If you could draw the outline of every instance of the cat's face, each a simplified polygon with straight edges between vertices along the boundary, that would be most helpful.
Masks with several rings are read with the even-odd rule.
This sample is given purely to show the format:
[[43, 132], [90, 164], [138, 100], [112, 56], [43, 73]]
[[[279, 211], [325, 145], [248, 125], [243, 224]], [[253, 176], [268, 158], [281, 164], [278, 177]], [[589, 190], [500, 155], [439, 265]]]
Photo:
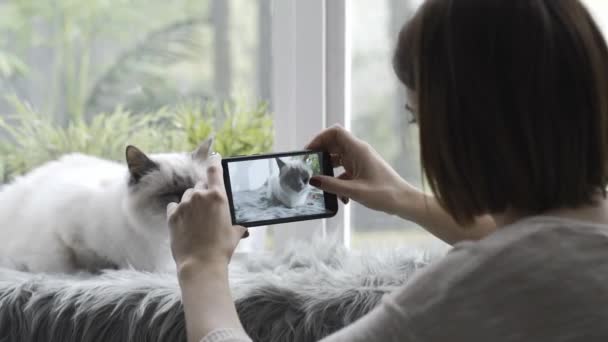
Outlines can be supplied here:
[[308, 164], [304, 160], [298, 159], [286, 162], [276, 157], [277, 164], [279, 168], [280, 172], [279, 176], [281, 187], [286, 188], [294, 192], [299, 193], [308, 189], [309, 185], [309, 181], [312, 175], [312, 170]]
[[204, 142], [192, 153], [178, 153], [156, 154], [148, 156], [136, 148], [131, 146], [127, 148], [126, 157], [129, 170], [129, 195], [127, 199], [128, 210], [132, 220], [136, 220], [139, 225], [166, 229], [166, 206], [172, 202], [179, 202], [184, 192], [188, 189], [193, 187], [197, 182], [206, 180], [207, 159], [211, 151], [213, 139], [209, 139]]

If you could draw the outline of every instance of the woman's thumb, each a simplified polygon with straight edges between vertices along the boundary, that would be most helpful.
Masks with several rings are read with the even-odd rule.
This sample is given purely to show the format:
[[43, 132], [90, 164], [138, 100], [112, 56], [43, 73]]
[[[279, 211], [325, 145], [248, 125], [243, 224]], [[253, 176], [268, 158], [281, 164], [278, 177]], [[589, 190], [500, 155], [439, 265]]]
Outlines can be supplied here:
[[242, 239], [244, 239], [250, 236], [249, 232], [247, 228], [242, 226], [235, 226], [236, 230], [237, 228], [237, 235], [238, 233], [241, 238]]
[[330, 193], [343, 197], [352, 198], [352, 181], [348, 180], [345, 180], [333, 177], [327, 176], [318, 175], [311, 178], [310, 185], [311, 185], [324, 191]]

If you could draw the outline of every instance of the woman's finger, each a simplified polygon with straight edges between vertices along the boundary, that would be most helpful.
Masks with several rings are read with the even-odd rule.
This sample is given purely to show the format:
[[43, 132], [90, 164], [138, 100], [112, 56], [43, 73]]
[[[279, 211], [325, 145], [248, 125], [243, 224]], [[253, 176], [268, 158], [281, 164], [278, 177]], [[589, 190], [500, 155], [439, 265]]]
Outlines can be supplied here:
[[342, 166], [343, 166], [342, 161], [342, 155], [340, 154], [334, 153], [330, 154], [330, 155], [332, 166], [335, 168]]
[[187, 189], [183, 194], [180, 203], [186, 202], [190, 201], [191, 198], [194, 191], [195, 191], [194, 188], [189, 188], [191, 189]]
[[209, 187], [208, 186], [205, 182], [201, 181], [199, 181], [195, 184], [194, 189], [197, 190], [205, 190]]
[[239, 235], [241, 239], [247, 238], [249, 235], [248, 229], [246, 227], [240, 226], [234, 226], [233, 228], [237, 230], [238, 237]]
[[172, 216], [175, 212], [178, 206], [178, 203], [172, 202], [168, 204], [166, 210], [167, 216], [168, 218]]
[[[336, 177], [339, 179], [346, 180], [350, 180], [352, 179], [352, 175], [348, 172], [345, 172]], [[350, 199], [349, 198], [345, 196], [341, 196], [340, 199], [344, 204], [348, 204]]]
[[343, 153], [348, 143], [348, 133], [345, 129], [338, 125], [333, 126], [324, 130], [313, 138], [310, 143], [306, 147], [306, 149], [313, 150], [324, 150], [330, 153]]
[[352, 174], [350, 172], [346, 171], [344, 172], [338, 176], [337, 177], [338, 179], [345, 180], [352, 180]]
[[210, 164], [207, 169], [207, 181], [208, 189], [213, 189], [224, 190], [223, 170], [221, 164], [221, 157], [218, 155], [214, 155], [209, 158]]
[[311, 178], [310, 183], [311, 185], [324, 191], [329, 193], [334, 194], [340, 197], [345, 197], [352, 198], [354, 193], [357, 191], [356, 186], [353, 182], [335, 177], [317, 175]]

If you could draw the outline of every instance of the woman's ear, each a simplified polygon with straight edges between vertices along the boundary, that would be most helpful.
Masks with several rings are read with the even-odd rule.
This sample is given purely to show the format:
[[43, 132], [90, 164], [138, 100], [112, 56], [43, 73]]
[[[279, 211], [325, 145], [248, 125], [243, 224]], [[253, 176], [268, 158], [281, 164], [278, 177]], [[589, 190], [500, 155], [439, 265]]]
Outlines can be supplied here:
[[419, 101], [418, 100], [418, 96], [417, 92], [408, 88], [406, 88], [406, 96], [407, 104], [413, 112], [414, 114], [417, 112], [418, 108]]

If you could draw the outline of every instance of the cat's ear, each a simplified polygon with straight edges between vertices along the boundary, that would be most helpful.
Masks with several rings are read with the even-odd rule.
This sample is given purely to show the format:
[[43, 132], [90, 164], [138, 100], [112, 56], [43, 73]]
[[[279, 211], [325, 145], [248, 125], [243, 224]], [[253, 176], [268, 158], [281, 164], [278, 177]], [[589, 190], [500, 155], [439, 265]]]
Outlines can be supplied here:
[[210, 155], [212, 153], [212, 149], [215, 138], [212, 136], [201, 143], [192, 153], [192, 158], [195, 160], [201, 161], [205, 161]]
[[136, 146], [129, 145], [126, 149], [126, 160], [131, 177], [132, 182], [136, 183], [146, 174], [154, 170], [159, 170], [159, 165], [155, 162], [150, 159], [140, 150]]
[[285, 165], [285, 161], [284, 163], [280, 158], [275, 158], [278, 166], [280, 171], [281, 170], [282, 170]]

